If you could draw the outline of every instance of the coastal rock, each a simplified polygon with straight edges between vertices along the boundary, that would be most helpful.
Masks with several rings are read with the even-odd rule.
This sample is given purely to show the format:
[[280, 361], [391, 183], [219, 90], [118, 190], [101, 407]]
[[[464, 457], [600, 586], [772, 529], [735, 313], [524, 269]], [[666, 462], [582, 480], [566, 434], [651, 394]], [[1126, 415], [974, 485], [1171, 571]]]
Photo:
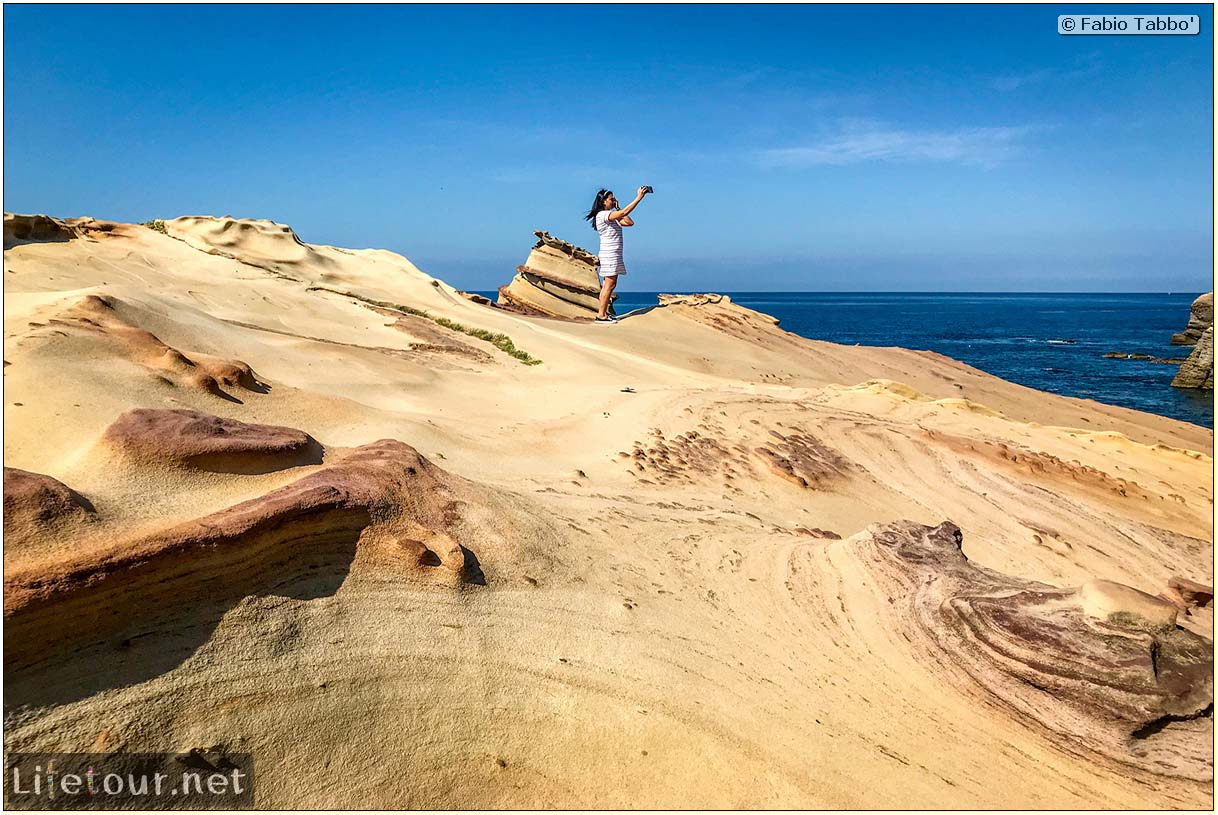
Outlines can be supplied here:
[[790, 433], [785, 435], [775, 431], [769, 431], [773, 440], [757, 448], [755, 452], [774, 474], [802, 488], [809, 489], [821, 489], [835, 481], [848, 477], [851, 471], [850, 462], [831, 447], [814, 437], [804, 433]]
[[79, 232], [61, 220], [40, 214], [18, 214], [5, 212], [4, 217], [4, 248], [8, 249], [24, 243], [53, 242], [64, 242], [80, 236]]
[[1121, 584], [1105, 580], [1093, 580], [1079, 588], [1079, 599], [1083, 611], [1090, 616], [1116, 624], [1146, 625], [1152, 628], [1168, 628], [1175, 625], [1178, 609], [1165, 599], [1153, 596]]
[[1174, 625], [1176, 608], [1166, 601], [1111, 581], [1095, 580], [1075, 589], [1054, 587], [977, 566], [962, 552], [962, 531], [949, 521], [933, 527], [905, 521], [874, 527], [847, 540], [826, 545], [824, 557], [832, 562], [849, 555], [869, 577], [870, 590], [887, 599], [887, 621], [938, 673], [951, 664], [951, 674], [969, 678], [975, 685], [961, 690], [1020, 719], [1043, 727], [1060, 747], [1163, 776], [1187, 778], [1208, 783], [1212, 778], [1212, 744], [1208, 729], [1171, 728], [1172, 723], [1207, 716], [1213, 702], [1213, 643]]
[[1181, 599], [1187, 608], [1198, 608], [1207, 606], [1212, 603], [1214, 595], [1214, 587], [1178, 576], [1173, 576], [1168, 583], [1169, 590]]
[[599, 308], [600, 283], [596, 271], [599, 259], [584, 249], [554, 237], [543, 231], [535, 231], [538, 241], [511, 281], [499, 290], [499, 305], [510, 307], [523, 312], [569, 319], [591, 318], [595, 316]]
[[153, 464], [172, 464], [213, 472], [240, 473], [261, 473], [322, 462], [322, 447], [307, 434], [293, 428], [247, 423], [190, 410], [141, 409], [130, 410], [120, 416], [108, 427], [103, 436], [104, 443], [129, 458]]
[[1208, 292], [1198, 297], [1191, 305], [1189, 322], [1184, 331], [1173, 335], [1170, 342], [1174, 345], [1193, 345], [1197, 344], [1205, 330], [1214, 325], [1214, 292]]
[[6, 569], [4, 588], [6, 670], [18, 669], [45, 659], [49, 650], [65, 654], [122, 635], [127, 628], [148, 626], [157, 615], [187, 613], [207, 602], [239, 598], [264, 591], [285, 594], [293, 582], [326, 580], [329, 572], [340, 583], [360, 548], [364, 564], [428, 576], [442, 574], [451, 585], [486, 583], [477, 558], [450, 533], [461, 518], [460, 503], [452, 500], [455, 480], [402, 441], [383, 439], [336, 456], [337, 461], [300, 480], [247, 501], [147, 536], [116, 543], [105, 551]]
[[1106, 352], [1103, 357], [1110, 359], [1133, 360], [1139, 360], [1149, 362], [1153, 364], [1173, 364], [1178, 365], [1184, 363], [1186, 358], [1159, 358], [1148, 354], [1138, 353]]
[[1171, 383], [1173, 387], [1212, 390], [1214, 386], [1214, 326], [1210, 325], [1201, 335], [1192, 353], [1184, 363]]
[[63, 483], [47, 475], [10, 467], [4, 467], [3, 524], [4, 532], [8, 546], [17, 547], [46, 534], [67, 529], [93, 519], [95, 511], [90, 501]]
[[[530, 316], [473, 302], [390, 251], [312, 247], [335, 265], [280, 267], [304, 284], [201, 250], [141, 225], [127, 236], [104, 225], [71, 241], [23, 244], [6, 251], [5, 448], [8, 463], [62, 480], [59, 518], [6, 550], [5, 750], [20, 751], [169, 752], [222, 745], [258, 756], [257, 806], [268, 808], [397, 808], [850, 807], [1212, 810], [1212, 608], [1179, 598], [1176, 626], [1157, 628], [1119, 604], [1104, 617], [1084, 613], [1080, 586], [1098, 578], [1166, 597], [1172, 576], [1213, 583], [1213, 430], [1191, 423], [1017, 386], [937, 353], [807, 340], [721, 295], [681, 295], [614, 330]], [[142, 409], [199, 411], [177, 430], [150, 420], [135, 455], [101, 440], [114, 418]], [[253, 473], [199, 470], [185, 441], [284, 468]], [[332, 443], [317, 463], [291, 467], [297, 433]], [[514, 341], [547, 360], [543, 368], [513, 363]], [[254, 261], [261, 232], [223, 250]], [[204, 368], [229, 399], [199, 389]], [[70, 489], [97, 507], [73, 509]], [[1198, 603], [1205, 592], [1177, 584]]]
[[660, 293], [657, 298], [661, 306], [680, 305], [698, 306], [712, 304], [731, 304], [730, 296], [716, 293], [680, 294]]
[[335, 265], [332, 259], [312, 246], [304, 243], [290, 226], [263, 219], [240, 219], [231, 217], [185, 216], [165, 221], [166, 234], [206, 253], [233, 259], [293, 280], [305, 279], [301, 268], [308, 267], [315, 277], [319, 271], [323, 277], [326, 271]]
[[540, 249], [544, 247], [548, 247], [568, 256], [575, 260], [594, 267], [600, 264], [597, 256], [575, 245], [552, 236], [548, 232], [540, 230], [534, 230], [533, 234], [539, 238], [533, 249]]
[[89, 294], [48, 320], [48, 331], [72, 330], [92, 335], [116, 347], [123, 356], [147, 368], [166, 383], [204, 391], [229, 401], [238, 401], [235, 397], [226, 392], [221, 386], [259, 393], [267, 393], [267, 387], [245, 362], [198, 354], [187, 355], [163, 342], [153, 334], [136, 324], [134, 315], [127, 304], [115, 298]]

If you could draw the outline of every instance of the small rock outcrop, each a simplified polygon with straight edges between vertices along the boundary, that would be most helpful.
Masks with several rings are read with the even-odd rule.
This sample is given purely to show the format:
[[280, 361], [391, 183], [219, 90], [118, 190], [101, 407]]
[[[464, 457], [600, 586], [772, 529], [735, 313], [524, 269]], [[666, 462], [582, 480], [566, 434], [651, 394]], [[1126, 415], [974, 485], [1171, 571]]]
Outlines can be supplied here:
[[90, 501], [65, 484], [50, 476], [10, 467], [4, 467], [3, 526], [7, 542], [10, 546], [19, 547], [48, 533], [76, 531], [79, 525], [93, 520], [96, 511]]
[[1184, 331], [1174, 334], [1171, 339], [1172, 345], [1194, 345], [1198, 343], [1206, 329], [1214, 325], [1214, 292], [1208, 292], [1198, 297], [1191, 305], [1190, 318], [1187, 326]]
[[1214, 596], [1214, 586], [1203, 584], [1177, 575], [1169, 579], [1167, 589], [1161, 596], [1181, 609], [1205, 608], [1212, 603]]
[[1192, 353], [1182, 365], [1172, 383], [1172, 387], [1212, 390], [1214, 386], [1214, 328], [1211, 324], [1201, 336]]
[[598, 312], [600, 284], [596, 271], [599, 261], [596, 256], [579, 247], [556, 238], [543, 231], [535, 231], [538, 240], [523, 265], [517, 267], [517, 274], [509, 283], [499, 289], [498, 305], [545, 316], [573, 319], [592, 318]]
[[322, 462], [322, 448], [310, 435], [294, 428], [247, 423], [190, 410], [140, 409], [126, 411], [110, 425], [103, 435], [103, 442], [127, 457], [142, 461], [181, 466], [213, 472], [254, 474], [274, 471], [294, 466], [317, 464]]
[[1137, 360], [1144, 361], [1155, 364], [1181, 364], [1186, 360], [1183, 358], [1162, 358], [1142, 353], [1106, 352], [1103, 357], [1110, 359], [1131, 360]]
[[4, 248], [8, 249], [24, 243], [57, 242], [65, 242], [79, 236], [78, 232], [63, 221], [41, 214], [17, 214], [5, 212], [4, 217]]

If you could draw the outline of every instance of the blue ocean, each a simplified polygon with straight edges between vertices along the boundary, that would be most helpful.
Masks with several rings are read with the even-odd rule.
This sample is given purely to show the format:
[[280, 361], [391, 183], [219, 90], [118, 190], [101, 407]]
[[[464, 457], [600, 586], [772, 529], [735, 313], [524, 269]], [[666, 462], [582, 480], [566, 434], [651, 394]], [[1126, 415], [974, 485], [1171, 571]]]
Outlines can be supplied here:
[[[847, 344], [901, 347], [939, 352], [1007, 380], [1046, 391], [1150, 412], [1214, 428], [1213, 393], [1183, 390], [1170, 387], [1178, 365], [1105, 358], [1106, 352], [1139, 353], [1161, 358], [1186, 358], [1192, 348], [1170, 345], [1171, 334], [1184, 330], [1196, 292], [1176, 294], [772, 293], [730, 292], [733, 301], [779, 318], [782, 328], [809, 338]], [[620, 291], [618, 313], [656, 303], [656, 293]]]

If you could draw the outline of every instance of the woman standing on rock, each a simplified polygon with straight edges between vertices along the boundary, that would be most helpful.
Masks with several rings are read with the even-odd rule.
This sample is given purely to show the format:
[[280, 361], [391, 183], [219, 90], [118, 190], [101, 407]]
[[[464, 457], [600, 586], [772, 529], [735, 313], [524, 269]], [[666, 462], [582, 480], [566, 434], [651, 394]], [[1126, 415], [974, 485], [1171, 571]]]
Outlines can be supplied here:
[[609, 315], [610, 303], [619, 275], [626, 273], [623, 257], [621, 228], [635, 225], [629, 215], [646, 195], [652, 191], [650, 186], [639, 187], [635, 199], [623, 209], [617, 209], [618, 203], [613, 192], [603, 189], [599, 190], [591, 210], [585, 217], [600, 235], [599, 272], [602, 278], [597, 322], [615, 322], [617, 317]]

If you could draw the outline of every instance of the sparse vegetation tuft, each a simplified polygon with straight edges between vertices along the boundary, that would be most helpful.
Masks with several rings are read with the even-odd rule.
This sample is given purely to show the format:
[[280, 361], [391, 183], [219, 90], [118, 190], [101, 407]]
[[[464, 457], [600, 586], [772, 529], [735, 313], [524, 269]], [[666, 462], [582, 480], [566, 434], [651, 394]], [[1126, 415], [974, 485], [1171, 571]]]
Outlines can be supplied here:
[[491, 343], [504, 352], [527, 365], [534, 365], [541, 364], [541, 360], [516, 347], [510, 337], [501, 333], [491, 332], [483, 329], [469, 328], [442, 317], [432, 319], [439, 325]]
[[162, 234], [167, 234], [164, 220], [157, 219], [143, 222], [139, 225], [141, 225], [158, 232]]
[[321, 286], [310, 286], [307, 291], [324, 291], [348, 297], [367, 304], [431, 320], [440, 326], [490, 343], [505, 353], [529, 366], [542, 364], [542, 360], [534, 357], [525, 351], [516, 347], [510, 337], [504, 334], [476, 328], [470, 328], [443, 317], [434, 317], [425, 311], [400, 304], [364, 297], [348, 292]]

